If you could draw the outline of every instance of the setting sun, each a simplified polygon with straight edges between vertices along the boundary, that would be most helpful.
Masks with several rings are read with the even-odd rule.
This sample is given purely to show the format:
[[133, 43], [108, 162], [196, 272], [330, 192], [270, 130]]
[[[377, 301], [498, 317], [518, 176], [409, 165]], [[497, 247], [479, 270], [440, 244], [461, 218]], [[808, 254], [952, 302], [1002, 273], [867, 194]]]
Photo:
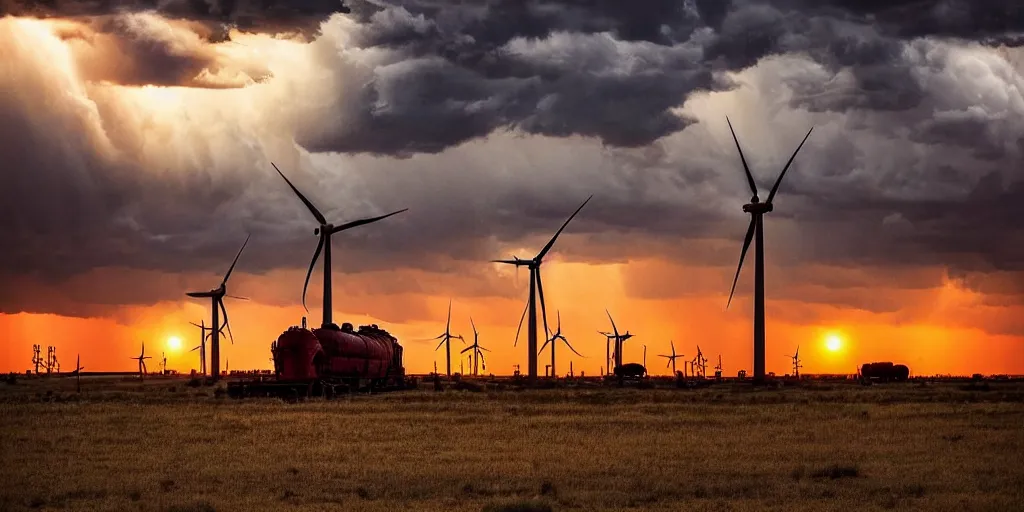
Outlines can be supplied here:
[[181, 349], [182, 345], [182, 341], [179, 337], [175, 336], [168, 337], [167, 344], [168, 348], [173, 351], [177, 351]]
[[840, 350], [842, 346], [842, 340], [837, 334], [831, 334], [826, 337], [825, 342], [827, 349], [832, 352], [836, 352]]

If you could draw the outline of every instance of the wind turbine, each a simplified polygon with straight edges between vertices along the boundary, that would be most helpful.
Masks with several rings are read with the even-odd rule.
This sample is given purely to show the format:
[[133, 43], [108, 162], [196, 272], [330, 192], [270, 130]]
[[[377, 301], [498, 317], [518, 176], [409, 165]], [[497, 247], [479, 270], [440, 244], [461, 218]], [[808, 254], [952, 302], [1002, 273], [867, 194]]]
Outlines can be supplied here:
[[138, 361], [138, 365], [140, 377], [140, 381], [144, 381], [144, 376], [147, 370], [144, 360], [152, 358], [149, 356], [144, 356], [144, 342], [142, 342], [141, 351], [140, 356], [129, 358]]
[[470, 346], [462, 350], [459, 354], [472, 350], [471, 356], [473, 360], [473, 375], [478, 376], [478, 363], [483, 361], [483, 351], [490, 351], [480, 345], [478, 335], [479, 335], [472, 317], [470, 318], [474, 336], [474, 343]]
[[193, 322], [189, 323], [201, 329], [201, 340], [199, 345], [190, 350], [191, 351], [200, 350], [200, 360], [201, 374], [205, 376], [207, 371], [206, 362], [206, 339], [212, 336], [212, 331], [210, 334], [206, 334], [207, 329], [205, 326], [205, 321], [201, 321], [200, 325]]
[[765, 203], [759, 202], [757, 187], [739, 144], [738, 139], [728, 118], [726, 119], [741, 159], [749, 186], [753, 195], [750, 203], [743, 206], [743, 211], [752, 216], [746, 233], [737, 271], [734, 280], [727, 305], [727, 310], [731, 302], [746, 253], [756, 235], [755, 260], [754, 315], [754, 382], [763, 381], [765, 374], [765, 318], [764, 271], [763, 216], [773, 210], [773, 200], [784, 176], [801, 148], [813, 130], [813, 126], [807, 133], [786, 164], [773, 185]]
[[697, 355], [694, 360], [695, 362], [695, 374], [698, 368], [700, 373], [699, 375], [701, 378], [705, 378], [706, 374], [707, 358], [704, 357], [699, 345], [697, 345]]
[[514, 256], [512, 260], [493, 260], [491, 262], [515, 265], [516, 267], [525, 266], [530, 270], [530, 292], [527, 304], [518, 326], [514, 346], [518, 341], [519, 333], [525, 316], [529, 311], [528, 334], [528, 378], [532, 381], [536, 380], [538, 371], [537, 364], [538, 353], [537, 336], [537, 325], [536, 296], [539, 296], [546, 340], [549, 332], [546, 320], [546, 311], [540, 269], [544, 256], [549, 252], [559, 235], [594, 195], [590, 195], [563, 224], [550, 240], [533, 259], [522, 259]]
[[[220, 377], [220, 348], [219, 343], [221, 330], [226, 327], [232, 344], [233, 338], [226, 309], [223, 300], [224, 296], [246, 300], [245, 298], [227, 295], [226, 284], [236, 264], [250, 237], [249, 234], [242, 245], [219, 286], [207, 292], [187, 292], [187, 296], [198, 298], [210, 298], [212, 303], [211, 346], [212, 379], [215, 383]], [[224, 325], [219, 324], [219, 315], [222, 311], [224, 318]]]
[[607, 337], [615, 340], [615, 349], [613, 355], [615, 369], [622, 365], [622, 343], [635, 335], [627, 331], [623, 334], [619, 333], [613, 319], [606, 308], [606, 312], [613, 328], [613, 333], [599, 332]]
[[432, 339], [440, 339], [441, 341], [435, 349], [436, 352], [442, 345], [446, 345], [446, 371], [449, 379], [451, 376], [450, 345], [450, 339], [458, 339], [466, 343], [461, 335], [452, 335], [450, 332], [451, 308], [451, 299], [449, 303], [447, 322], [445, 332]]
[[408, 210], [407, 208], [384, 215], [349, 222], [336, 226], [327, 222], [324, 216], [285, 176], [273, 162], [272, 165], [307, 208], [319, 224], [313, 233], [319, 237], [318, 244], [308, 269], [303, 288], [302, 299], [303, 307], [308, 311], [305, 301], [305, 296], [311, 274], [321, 251], [324, 251], [323, 274], [323, 285], [322, 328], [332, 323], [332, 277], [331, 236], [345, 230], [375, 222]]
[[674, 348], [674, 341], [670, 340], [671, 351], [671, 355], [659, 355], [659, 357], [663, 357], [669, 360], [668, 361], [666, 367], [671, 366], [673, 375], [677, 374], [676, 367], [676, 359], [683, 357], [683, 354], [677, 354]]
[[799, 370], [802, 366], [799, 359], [799, 344], [796, 349], [795, 354], [791, 356], [786, 356], [792, 358], [793, 369], [795, 378], [799, 379]]
[[551, 342], [551, 375], [554, 379], [556, 375], [555, 367], [555, 345], [557, 344], [557, 340], [562, 340], [571, 351], [581, 357], [585, 357], [573, 348], [561, 332], [560, 319], [560, 311], [556, 312], [557, 316], [557, 325], [555, 333], [549, 338], [545, 342], [538, 351], [542, 351]]
[[80, 393], [81, 389], [80, 383], [81, 371], [85, 369], [80, 365], [80, 354], [78, 354], [76, 358], [76, 369], [71, 373], [76, 375], [76, 393]]

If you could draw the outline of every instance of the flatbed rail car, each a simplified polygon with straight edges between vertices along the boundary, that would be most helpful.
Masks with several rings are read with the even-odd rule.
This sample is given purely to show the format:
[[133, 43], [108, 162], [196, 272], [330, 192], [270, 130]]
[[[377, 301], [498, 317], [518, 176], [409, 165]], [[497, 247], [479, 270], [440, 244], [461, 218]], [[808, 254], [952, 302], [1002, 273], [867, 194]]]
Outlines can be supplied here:
[[271, 346], [274, 368], [273, 377], [228, 382], [228, 395], [237, 398], [252, 396], [278, 396], [282, 397], [331, 396], [339, 393], [364, 390], [377, 391], [404, 389], [411, 384], [406, 377], [403, 362], [403, 348], [394, 336], [375, 325], [360, 326], [357, 331], [349, 322], [341, 326], [331, 323], [316, 329], [294, 326], [283, 332]]

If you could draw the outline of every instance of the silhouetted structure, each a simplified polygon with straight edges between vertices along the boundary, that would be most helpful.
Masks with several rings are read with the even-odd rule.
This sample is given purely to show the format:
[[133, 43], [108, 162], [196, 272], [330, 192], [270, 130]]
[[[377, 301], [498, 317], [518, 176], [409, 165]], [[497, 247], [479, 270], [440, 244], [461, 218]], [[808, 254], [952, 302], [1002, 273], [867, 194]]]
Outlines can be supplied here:
[[861, 366], [860, 370], [860, 374], [862, 381], [879, 381], [883, 382], [894, 381], [898, 382], [908, 380], [910, 371], [907, 366], [900, 364], [894, 364], [891, 362], [876, 362], [872, 363], [867, 363]]
[[[599, 332], [602, 334], [614, 340], [614, 350], [612, 355], [613, 359], [614, 368], [617, 368], [622, 365], [622, 348], [624, 341], [636, 336], [627, 330], [625, 334], [620, 334], [612, 317], [606, 308], [606, 314], [610, 321], [613, 328], [613, 333]], [[613, 371], [617, 376], [617, 373], [614, 369]]]
[[546, 312], [540, 268], [544, 257], [550, 250], [561, 233], [571, 221], [593, 197], [591, 194], [563, 224], [549, 241], [533, 259], [522, 259], [515, 257], [511, 260], [492, 260], [493, 263], [500, 263], [513, 265], [517, 267], [526, 266], [530, 272], [530, 293], [527, 304], [518, 326], [514, 346], [516, 345], [524, 317], [529, 313], [528, 330], [528, 378], [531, 382], [536, 380], [538, 373], [538, 355], [536, 297], [539, 297], [546, 339], [549, 333], [546, 318]]
[[749, 186], [753, 195], [750, 203], [743, 206], [743, 211], [750, 214], [751, 218], [745, 238], [738, 266], [727, 305], [727, 309], [732, 300], [745, 255], [752, 241], [756, 235], [755, 260], [754, 315], [754, 382], [762, 382], [765, 376], [765, 325], [764, 268], [763, 215], [773, 211], [773, 200], [784, 176], [813, 129], [809, 130], [782, 170], [771, 189], [766, 202], [760, 203], [758, 195], [758, 190], [730, 121], [726, 119], [741, 159]]
[[308, 269], [303, 288], [302, 303], [308, 313], [305, 301], [305, 296], [310, 276], [312, 271], [321, 252], [324, 251], [323, 276], [323, 314], [322, 328], [332, 324], [332, 309], [331, 236], [342, 231], [378, 221], [408, 210], [407, 208], [389, 213], [385, 215], [357, 220], [335, 226], [329, 223], [323, 215], [285, 176], [272, 162], [274, 168], [308, 209], [319, 224], [313, 233], [319, 237], [318, 244]]
[[450, 339], [457, 339], [466, 343], [461, 335], [452, 335], [450, 332], [451, 308], [452, 303], [450, 299], [445, 332], [432, 339], [440, 339], [441, 341], [435, 349], [436, 352], [443, 344], [446, 348], [446, 376], [450, 379], [452, 375], [451, 372], [450, 349]]
[[80, 365], [80, 353], [76, 357], [76, 369], [72, 372], [76, 377], [76, 392], [80, 393], [81, 389], [80, 380], [81, 375], [81, 371], [85, 369]]
[[147, 370], [146, 365], [144, 361], [151, 358], [150, 356], [145, 356], [144, 341], [141, 345], [141, 351], [140, 356], [129, 358], [138, 361], [138, 367], [139, 371], [140, 381], [144, 381], [144, 376]]
[[800, 368], [802, 368], [802, 364], [800, 364], [799, 353], [799, 345], [798, 345], [794, 354], [795, 355], [789, 356], [792, 360], [793, 370], [793, 374], [795, 378], [799, 379], [800, 375]]
[[[226, 295], [226, 284], [236, 264], [250, 237], [249, 234], [242, 245], [219, 286], [207, 292], [187, 292], [186, 296], [197, 298], [211, 298], [212, 317], [211, 328], [211, 372], [214, 382], [220, 379], [220, 354], [219, 337], [222, 330], [226, 328], [232, 344], [233, 338], [225, 305], [223, 299]], [[220, 325], [219, 312], [224, 314], [224, 324]], [[237, 299], [246, 300], [246, 298], [230, 296]]]
[[676, 364], [676, 359], [682, 357], [682, 354], [676, 354], [674, 347], [674, 341], [670, 340], [671, 355], [658, 355], [668, 359], [666, 367], [671, 366], [673, 375], [677, 375]]
[[545, 342], [540, 348], [541, 352], [550, 342], [551, 362], [550, 366], [551, 368], [551, 377], [556, 377], [555, 345], [556, 345], [558, 340], [562, 340], [571, 351], [581, 357], [585, 357], [574, 349], [564, 336], [561, 331], [560, 316], [560, 312], [557, 312], [557, 324], [555, 333], [549, 338]]
[[205, 321], [201, 321], [200, 325], [190, 321], [190, 324], [200, 328], [201, 335], [200, 344], [189, 351], [193, 351], [200, 350], [200, 373], [205, 376], [207, 374], [206, 351], [206, 339], [212, 336], [212, 332], [207, 334], [207, 330], [212, 330], [205, 327]]
[[479, 333], [471, 316], [470, 320], [474, 335], [474, 343], [470, 346], [462, 350], [460, 354], [472, 350], [470, 358], [474, 377], [479, 375], [479, 363], [483, 361], [483, 351], [490, 351], [479, 344]]

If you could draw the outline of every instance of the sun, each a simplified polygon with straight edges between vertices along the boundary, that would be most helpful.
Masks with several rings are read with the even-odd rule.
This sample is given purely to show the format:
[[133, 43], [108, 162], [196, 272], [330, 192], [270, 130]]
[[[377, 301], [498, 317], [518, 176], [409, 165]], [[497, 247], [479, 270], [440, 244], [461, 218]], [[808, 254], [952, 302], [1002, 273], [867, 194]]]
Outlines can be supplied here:
[[176, 336], [172, 336], [168, 338], [167, 343], [168, 348], [174, 351], [180, 350], [182, 346], [182, 339]]
[[832, 352], [838, 352], [842, 347], [842, 340], [839, 335], [833, 334], [829, 334], [825, 339], [825, 344], [827, 349]]

